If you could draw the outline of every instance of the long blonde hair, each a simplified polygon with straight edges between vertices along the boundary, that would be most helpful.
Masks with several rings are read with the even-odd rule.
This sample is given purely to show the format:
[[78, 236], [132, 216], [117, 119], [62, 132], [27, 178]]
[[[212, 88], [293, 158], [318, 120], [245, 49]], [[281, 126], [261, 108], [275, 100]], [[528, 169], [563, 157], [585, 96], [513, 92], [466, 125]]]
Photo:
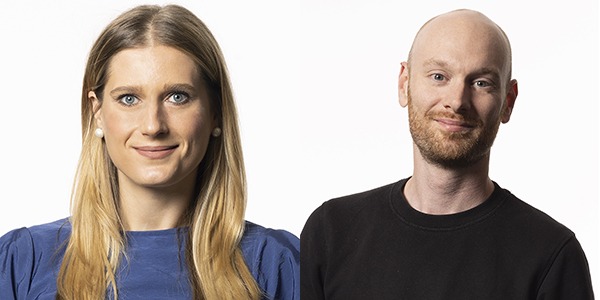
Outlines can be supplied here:
[[115, 300], [118, 296], [115, 274], [127, 246], [123, 227], [119, 217], [117, 171], [107, 152], [103, 140], [94, 136], [94, 110], [87, 93], [94, 90], [99, 100], [103, 98], [103, 89], [108, 77], [107, 71], [112, 57], [121, 50], [158, 44], [173, 47], [187, 54], [195, 60], [199, 72], [209, 93], [211, 108], [222, 132], [221, 137], [211, 139], [205, 156], [199, 166], [197, 185], [198, 196], [182, 220], [182, 224], [189, 226], [186, 256], [194, 299], [260, 299], [262, 293], [244, 261], [239, 245], [244, 229], [244, 214], [246, 203], [246, 182], [235, 106], [225, 63], [219, 46], [207, 27], [191, 11], [179, 6], [138, 6], [122, 14], [107, 26], [91, 49], [85, 72], [82, 91], [82, 149], [71, 201], [72, 215], [70, 219], [72, 230], [57, 280], [57, 299], [104, 299], [109, 292]]

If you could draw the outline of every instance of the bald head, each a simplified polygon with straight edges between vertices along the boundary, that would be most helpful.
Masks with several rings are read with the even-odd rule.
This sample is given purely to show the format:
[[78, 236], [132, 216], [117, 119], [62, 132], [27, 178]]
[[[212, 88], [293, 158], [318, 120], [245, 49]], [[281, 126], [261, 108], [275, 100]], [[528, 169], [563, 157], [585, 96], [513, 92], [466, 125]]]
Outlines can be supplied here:
[[501, 65], [503, 74], [507, 79], [511, 79], [512, 62], [511, 49], [509, 41], [503, 30], [495, 23], [482, 13], [476, 11], [463, 9], [453, 11], [434, 17], [424, 24], [418, 32], [409, 53], [408, 62], [409, 68], [414, 59], [427, 59], [430, 57], [422, 57], [429, 55], [437, 50], [442, 51], [448, 50], [443, 45], [453, 44], [459, 52], [461, 48], [473, 51], [485, 51], [490, 53]]

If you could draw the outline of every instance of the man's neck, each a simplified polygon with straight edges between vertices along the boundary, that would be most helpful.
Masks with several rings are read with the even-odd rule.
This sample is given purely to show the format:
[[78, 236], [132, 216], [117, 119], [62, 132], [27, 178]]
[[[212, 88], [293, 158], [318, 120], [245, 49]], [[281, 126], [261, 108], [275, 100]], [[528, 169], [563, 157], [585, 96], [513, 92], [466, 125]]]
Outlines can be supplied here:
[[489, 155], [469, 166], [460, 168], [444, 168], [428, 162], [421, 156], [419, 151], [415, 149], [414, 174], [408, 181], [404, 189], [404, 194], [409, 204], [415, 209], [425, 214], [440, 215], [452, 214], [462, 212], [477, 206], [482, 203], [490, 196], [494, 189], [494, 183], [488, 178], [489, 162]]

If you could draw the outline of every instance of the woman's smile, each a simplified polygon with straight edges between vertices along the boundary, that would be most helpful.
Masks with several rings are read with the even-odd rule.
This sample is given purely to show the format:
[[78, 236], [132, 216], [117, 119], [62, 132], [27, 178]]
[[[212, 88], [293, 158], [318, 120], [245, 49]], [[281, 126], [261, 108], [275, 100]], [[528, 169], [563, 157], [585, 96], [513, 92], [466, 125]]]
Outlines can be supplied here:
[[171, 146], [149, 146], [133, 147], [140, 155], [150, 159], [162, 159], [167, 157], [173, 153], [174, 152], [175, 152], [178, 147], [178, 145], [175, 145]]

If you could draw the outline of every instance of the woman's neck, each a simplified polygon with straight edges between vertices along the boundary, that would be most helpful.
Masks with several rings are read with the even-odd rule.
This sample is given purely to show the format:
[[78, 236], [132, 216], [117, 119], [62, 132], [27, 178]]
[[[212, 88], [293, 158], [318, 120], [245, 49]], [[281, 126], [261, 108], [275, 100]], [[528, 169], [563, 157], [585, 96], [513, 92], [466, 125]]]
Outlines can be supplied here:
[[166, 187], [148, 187], [138, 185], [131, 181], [123, 174], [119, 174], [119, 213], [125, 230], [130, 231], [142, 231], [159, 230], [173, 228], [179, 226], [184, 215], [188, 209], [193, 198], [196, 181], [196, 176], [189, 176], [175, 185]]

